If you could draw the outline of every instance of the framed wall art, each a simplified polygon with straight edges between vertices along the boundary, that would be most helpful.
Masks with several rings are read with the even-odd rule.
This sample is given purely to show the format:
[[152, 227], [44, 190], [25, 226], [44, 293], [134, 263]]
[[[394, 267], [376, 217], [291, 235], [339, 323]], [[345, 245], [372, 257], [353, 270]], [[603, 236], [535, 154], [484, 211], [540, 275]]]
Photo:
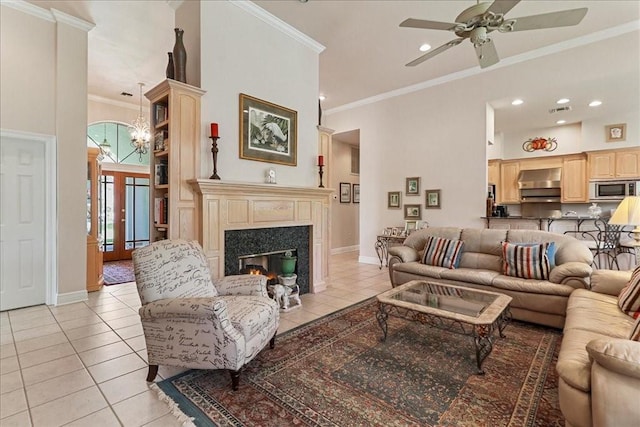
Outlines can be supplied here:
[[626, 141], [626, 124], [615, 124], [613, 125], [609, 125], [605, 126], [606, 136], [606, 142], [611, 142]]
[[401, 207], [401, 192], [399, 191], [396, 191], [392, 192], [388, 192], [388, 208], [395, 209], [400, 209]]
[[440, 195], [441, 191], [440, 189], [436, 189], [432, 190], [425, 190], [425, 208], [441, 208], [441, 199]]
[[358, 184], [352, 184], [352, 202], [355, 203], [360, 203], [360, 185]]
[[406, 189], [405, 193], [409, 196], [414, 195], [419, 195], [420, 193], [420, 177], [409, 177], [411, 178], [406, 178]]
[[350, 203], [351, 201], [351, 184], [342, 182], [340, 184], [340, 203]]
[[407, 220], [420, 220], [421, 218], [421, 205], [417, 204], [409, 204], [411, 205], [406, 204], [405, 206], [404, 204], [404, 219]]
[[293, 110], [240, 93], [239, 105], [240, 121], [240, 158], [245, 159], [293, 166], [297, 166], [297, 112]]

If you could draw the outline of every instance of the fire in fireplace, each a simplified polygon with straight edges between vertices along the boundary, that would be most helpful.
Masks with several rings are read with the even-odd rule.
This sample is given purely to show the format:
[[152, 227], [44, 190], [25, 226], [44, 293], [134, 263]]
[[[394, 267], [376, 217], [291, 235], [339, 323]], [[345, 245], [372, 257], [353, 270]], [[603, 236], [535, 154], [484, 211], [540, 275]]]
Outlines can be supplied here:
[[294, 249], [289, 249], [285, 251], [277, 251], [259, 254], [245, 255], [238, 257], [238, 269], [241, 274], [261, 274], [267, 276], [269, 285], [278, 284], [278, 276], [282, 274], [282, 262], [280, 258], [282, 256], [288, 251], [292, 252], [292, 256], [296, 256], [298, 252]]

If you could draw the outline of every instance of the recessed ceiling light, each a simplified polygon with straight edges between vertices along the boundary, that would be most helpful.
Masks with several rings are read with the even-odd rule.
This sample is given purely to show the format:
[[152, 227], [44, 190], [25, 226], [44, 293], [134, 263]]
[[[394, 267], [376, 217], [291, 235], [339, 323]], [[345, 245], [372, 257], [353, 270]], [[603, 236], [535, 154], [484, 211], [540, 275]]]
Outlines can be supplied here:
[[559, 120], [555, 123], [558, 124], [565, 124], [566, 122], [566, 120]]
[[596, 100], [593, 101], [588, 104], [591, 107], [596, 107], [601, 105], [602, 103], [602, 101]]
[[512, 101], [512, 105], [516, 106], [519, 105], [523, 104], [524, 101], [521, 99], [516, 99]]
[[557, 101], [557, 104], [565, 104], [571, 101], [567, 98], [562, 98]]
[[421, 45], [419, 49], [421, 52], [425, 52], [431, 49], [431, 45], [424, 43], [426, 44]]
[[327, 98], [323, 95], [320, 95], [319, 98], [320, 101], [323, 101]]

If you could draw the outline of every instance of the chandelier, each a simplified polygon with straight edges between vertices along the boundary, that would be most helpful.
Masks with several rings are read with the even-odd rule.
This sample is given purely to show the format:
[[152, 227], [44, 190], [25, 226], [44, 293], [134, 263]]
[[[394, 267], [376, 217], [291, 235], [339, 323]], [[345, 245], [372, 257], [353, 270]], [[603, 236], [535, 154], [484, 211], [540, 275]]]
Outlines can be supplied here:
[[104, 137], [103, 142], [99, 144], [99, 147], [101, 151], [101, 153], [108, 156], [110, 154], [111, 150], [111, 146], [107, 139], [106, 121], [105, 123], [104, 121]]
[[134, 148], [134, 152], [139, 153], [139, 161], [142, 162], [142, 156], [148, 153], [150, 144], [151, 136], [149, 124], [143, 115], [142, 108], [142, 88], [145, 83], [138, 83], [140, 87], [139, 92], [140, 99], [139, 115], [130, 126], [131, 144]]

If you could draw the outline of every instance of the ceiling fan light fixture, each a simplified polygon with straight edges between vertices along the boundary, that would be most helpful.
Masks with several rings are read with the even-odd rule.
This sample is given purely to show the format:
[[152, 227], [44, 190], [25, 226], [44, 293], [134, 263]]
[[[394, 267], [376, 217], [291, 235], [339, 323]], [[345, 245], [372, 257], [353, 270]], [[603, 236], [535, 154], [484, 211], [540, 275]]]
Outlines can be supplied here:
[[421, 52], [425, 52], [431, 49], [431, 45], [425, 43], [420, 46], [419, 49]]
[[587, 105], [590, 107], [596, 107], [601, 105], [602, 103], [602, 101], [597, 100], [593, 100]]
[[514, 99], [511, 104], [515, 106], [521, 105], [525, 102], [521, 99]]
[[560, 105], [565, 104], [570, 102], [570, 99], [566, 98], [562, 98], [556, 101], [556, 103]]

